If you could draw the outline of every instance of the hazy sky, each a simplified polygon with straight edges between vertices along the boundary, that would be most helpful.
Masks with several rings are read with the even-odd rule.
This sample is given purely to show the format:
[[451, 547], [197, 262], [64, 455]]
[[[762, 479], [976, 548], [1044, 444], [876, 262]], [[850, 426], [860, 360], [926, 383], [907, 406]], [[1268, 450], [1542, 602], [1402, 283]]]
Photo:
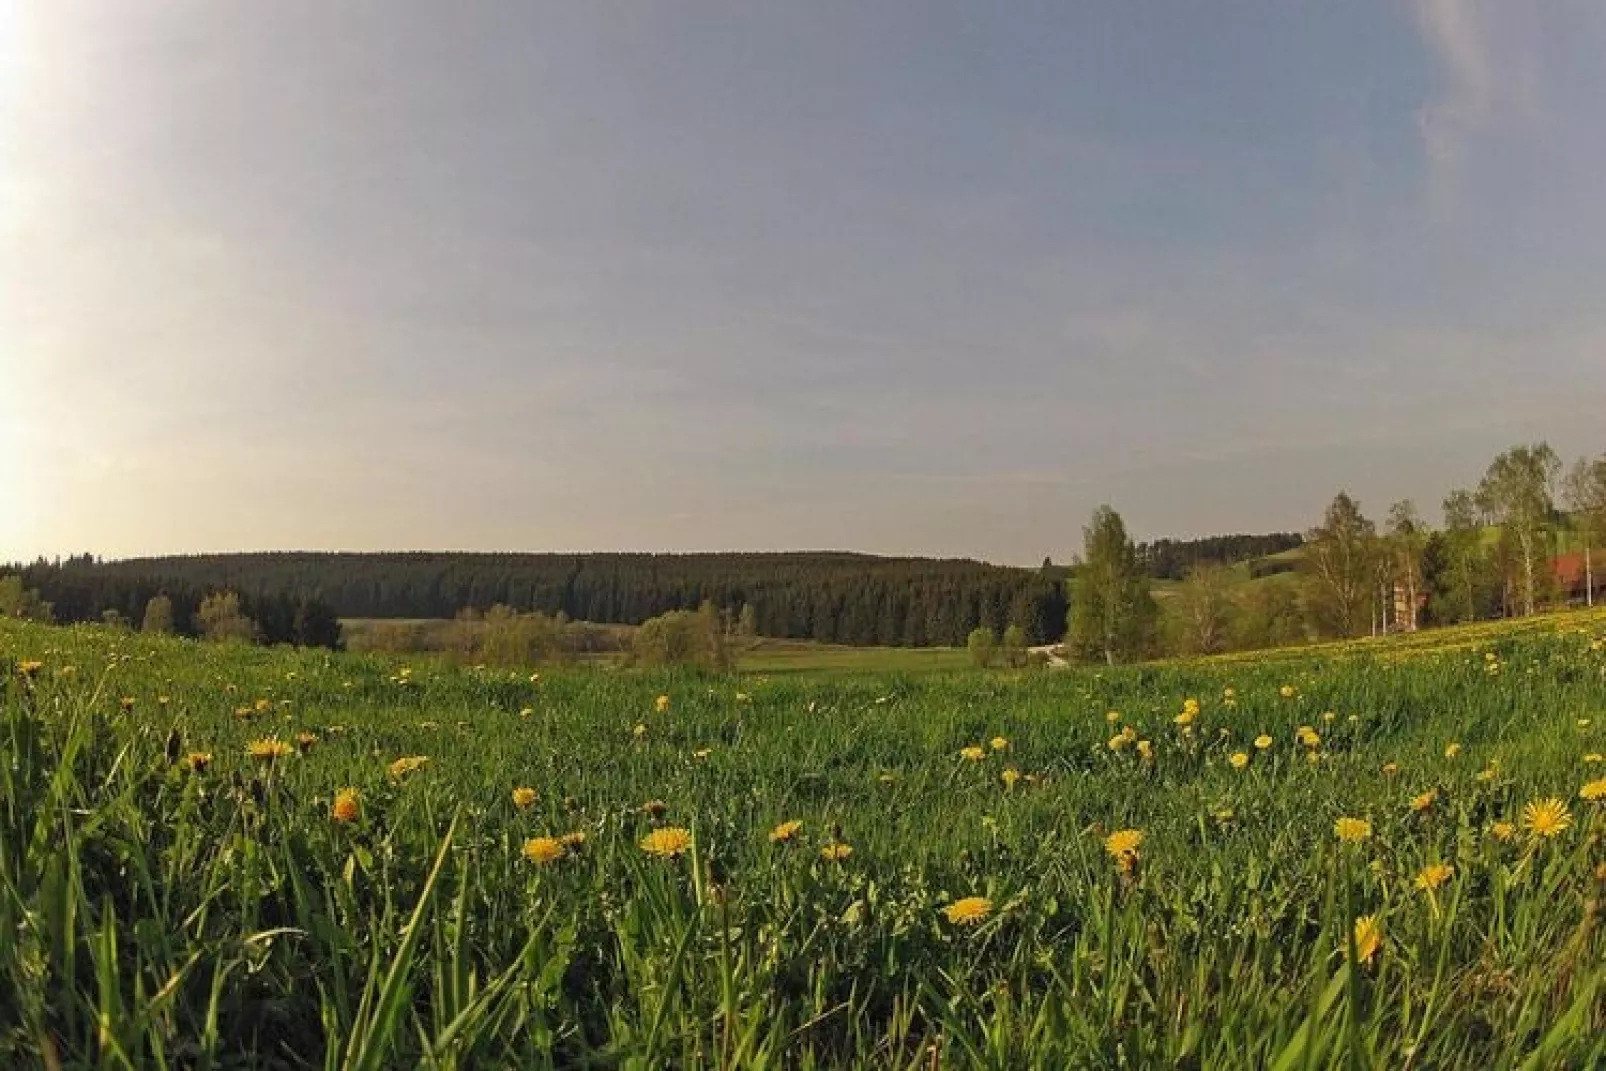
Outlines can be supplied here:
[[1091, 508], [1109, 501], [1139, 537], [1307, 527], [1341, 486], [1375, 514], [1411, 495], [1428, 511], [1509, 443], [1545, 436], [1567, 457], [1606, 448], [1606, 4], [1577, 2], [945, 3], [272, 2], [15, 0], [0, 7], [0, 556], [282, 548], [726, 549], [839, 548], [1030, 561], [1070, 558]]

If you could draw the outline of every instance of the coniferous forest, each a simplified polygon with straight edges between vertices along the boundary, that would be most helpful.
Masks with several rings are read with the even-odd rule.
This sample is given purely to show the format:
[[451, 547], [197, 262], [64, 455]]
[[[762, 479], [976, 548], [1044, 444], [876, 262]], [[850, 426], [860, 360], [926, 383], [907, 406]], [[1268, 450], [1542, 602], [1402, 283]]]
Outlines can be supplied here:
[[412, 553], [273, 553], [186, 556], [101, 562], [88, 555], [26, 566], [23, 582], [53, 604], [57, 621], [98, 620], [109, 610], [135, 621], [149, 598], [165, 592], [181, 610], [176, 619], [193, 613], [204, 593], [227, 590], [292, 622], [299, 607], [325, 608], [344, 618], [449, 618], [468, 608], [484, 610], [496, 605], [596, 622], [636, 624], [669, 611], [696, 608], [706, 602], [735, 614], [748, 607], [758, 635], [852, 645], [961, 646], [972, 628], [1020, 625], [1033, 643], [1056, 642], [1064, 632], [1067, 606], [1062, 570], [1029, 570], [961, 560], [880, 557], [850, 553], [648, 553], [498, 554], [416, 552]]

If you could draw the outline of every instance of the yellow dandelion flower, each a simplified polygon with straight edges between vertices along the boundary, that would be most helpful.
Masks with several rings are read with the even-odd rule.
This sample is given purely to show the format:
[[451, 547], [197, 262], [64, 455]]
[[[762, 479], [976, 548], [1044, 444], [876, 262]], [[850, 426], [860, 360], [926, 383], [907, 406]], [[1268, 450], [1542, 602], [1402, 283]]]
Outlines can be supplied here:
[[1424, 812], [1431, 808], [1438, 798], [1438, 789], [1431, 789], [1418, 795], [1411, 800], [1409, 805], [1412, 811], [1419, 813]]
[[694, 750], [693, 755], [694, 759], [701, 760], [707, 759], [712, 754], [711, 749], [707, 748]]
[[1521, 828], [1533, 838], [1552, 838], [1564, 832], [1572, 823], [1572, 816], [1565, 803], [1558, 798], [1553, 797], [1529, 803], [1523, 808], [1520, 821]]
[[1297, 694], [1294, 686], [1285, 684], [1279, 688], [1279, 693], [1282, 698], [1292, 698]]
[[1597, 802], [1606, 801], [1606, 778], [1602, 778], [1587, 783], [1582, 786], [1579, 793], [1580, 797], [1586, 801]]
[[1273, 746], [1273, 741], [1272, 737], [1266, 734], [1259, 734], [1253, 742], [1256, 749], [1264, 751], [1269, 749]]
[[795, 839], [804, 826], [801, 820], [788, 820], [774, 827], [768, 834], [768, 839], [774, 843], [790, 842]]
[[679, 856], [688, 850], [691, 845], [691, 835], [686, 829], [675, 827], [668, 827], [654, 830], [641, 840], [640, 847], [643, 851], [661, 858], [673, 858]]
[[1013, 767], [1009, 767], [1002, 771], [1000, 775], [1001, 780], [1007, 789], [1013, 789], [1017, 783], [1021, 779], [1021, 775], [1019, 771]]
[[1123, 735], [1118, 734], [1108, 740], [1108, 748], [1112, 751], [1119, 752], [1127, 745], [1128, 739]]
[[1304, 746], [1310, 749], [1318, 748], [1321, 743], [1321, 736], [1310, 726], [1301, 726], [1296, 732], [1299, 742]]
[[943, 909], [943, 913], [949, 922], [958, 925], [974, 925], [986, 919], [993, 912], [993, 902], [986, 897], [972, 896], [955, 901]]
[[989, 745], [993, 751], [1002, 751], [1008, 749], [1010, 745], [1009, 740], [1001, 736], [995, 736], [990, 740]]
[[1415, 879], [1415, 887], [1422, 891], [1431, 892], [1437, 889], [1453, 876], [1454, 870], [1451, 865], [1443, 863], [1434, 863], [1421, 869]]
[[1195, 711], [1185, 710], [1174, 717], [1175, 724], [1185, 728], [1191, 726], [1198, 714]]
[[331, 807], [331, 815], [334, 820], [341, 823], [350, 823], [356, 820], [360, 814], [360, 799], [358, 791], [354, 788], [346, 787], [337, 792]]
[[18, 674], [22, 677], [28, 679], [35, 677], [44, 666], [43, 661], [31, 660], [19, 662], [17, 668]]
[[298, 750], [304, 754], [311, 750], [311, 748], [319, 742], [319, 737], [315, 734], [307, 731], [303, 731], [297, 734], [295, 742]]
[[662, 817], [667, 811], [667, 804], [660, 800], [650, 800], [643, 804], [641, 810], [652, 819], [656, 820]]
[[1104, 718], [1108, 724], [1113, 725], [1119, 723], [1122, 717], [1121, 711], [1113, 710], [1108, 710]]
[[577, 851], [583, 847], [587, 839], [587, 834], [583, 831], [575, 831], [557, 837], [559, 843], [567, 850], [573, 852]]
[[661, 714], [666, 712], [670, 709], [671, 700], [668, 694], [661, 694], [655, 699], [654, 706], [656, 712]]
[[1113, 832], [1105, 838], [1104, 845], [1106, 852], [1113, 858], [1137, 855], [1144, 840], [1144, 833], [1140, 830], [1127, 828]]
[[246, 751], [251, 758], [263, 761], [272, 762], [278, 759], [288, 757], [294, 753], [294, 748], [289, 744], [274, 737], [269, 737], [251, 741], [247, 746]]
[[1335, 835], [1344, 843], [1358, 843], [1369, 838], [1372, 833], [1372, 828], [1370, 823], [1366, 818], [1340, 817], [1335, 822], [1334, 829]]
[[1457, 742], [1451, 742], [1446, 747], [1444, 753], [1444, 757], [1448, 759], [1454, 759], [1462, 752], [1462, 745]]
[[1400, 767], [1396, 762], [1391, 761], [1385, 763], [1381, 769], [1383, 776], [1392, 777], [1398, 774]]
[[213, 755], [209, 752], [190, 752], [185, 760], [185, 766], [194, 772], [203, 772], [213, 763]]
[[637, 723], [633, 728], [632, 732], [635, 737], [640, 738], [645, 736], [647, 732], [647, 726], [643, 723]]
[[1516, 828], [1512, 823], [1505, 821], [1497, 821], [1490, 826], [1489, 832], [1496, 839], [1503, 842], [1511, 840], [1515, 836]]
[[538, 864], [547, 864], [562, 858], [567, 850], [559, 839], [548, 836], [526, 839], [522, 852], [528, 860]]
[[961, 749], [959, 754], [963, 759], [974, 762], [983, 760], [985, 756], [985, 750], [979, 746], [968, 746]]
[[1249, 765], [1250, 759], [1248, 754], [1244, 752], [1235, 752], [1229, 758], [1229, 763], [1234, 769], [1241, 770], [1245, 769]]
[[833, 841], [823, 846], [821, 850], [821, 857], [827, 861], [836, 862], [843, 862], [852, 855], [854, 850], [852, 846], [846, 843]]
[[415, 755], [400, 757], [388, 765], [387, 771], [391, 779], [398, 781], [409, 775], [424, 769], [431, 762], [428, 756]]
[[513, 802], [518, 809], [525, 810], [537, 803], [538, 793], [533, 787], [522, 786], [514, 788], [511, 794]]
[[1584, 763], [1589, 764], [1600, 764], [1606, 761], [1606, 757], [1598, 753], [1590, 753], [1583, 756]]
[[1136, 749], [1140, 757], [1144, 760], [1153, 760], [1153, 749], [1151, 741], [1144, 739], [1139, 739], [1136, 744]]
[[1330, 724], [1336, 721], [1337, 716], [1335, 711], [1326, 711], [1322, 713], [1321, 717], [1324, 723]]
[[1375, 956], [1382, 946], [1384, 936], [1382, 927], [1373, 914], [1356, 918], [1353, 928], [1353, 938], [1356, 957], [1361, 964], [1368, 963]]

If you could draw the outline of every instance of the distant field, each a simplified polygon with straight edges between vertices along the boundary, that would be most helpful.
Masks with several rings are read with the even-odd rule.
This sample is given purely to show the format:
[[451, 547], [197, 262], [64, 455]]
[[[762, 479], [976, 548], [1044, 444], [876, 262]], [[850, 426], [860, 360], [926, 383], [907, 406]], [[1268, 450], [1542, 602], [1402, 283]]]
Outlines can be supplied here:
[[802, 641], [765, 639], [739, 657], [739, 667], [743, 672], [764, 673], [820, 672], [825, 673], [896, 673], [953, 671], [968, 668], [970, 664], [968, 652], [958, 648], [881, 648], [828, 645]]

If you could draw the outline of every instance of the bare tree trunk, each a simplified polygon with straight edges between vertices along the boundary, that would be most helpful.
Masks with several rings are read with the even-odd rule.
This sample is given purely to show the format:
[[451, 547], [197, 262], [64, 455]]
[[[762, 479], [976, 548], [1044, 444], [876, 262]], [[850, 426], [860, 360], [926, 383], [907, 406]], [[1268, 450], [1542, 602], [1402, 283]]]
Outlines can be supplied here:
[[1520, 539], [1522, 547], [1524, 575], [1524, 616], [1532, 616], [1535, 611], [1535, 586], [1532, 538], [1531, 534], [1525, 533]]
[[1594, 591], [1593, 574], [1590, 542], [1586, 536], [1584, 547], [1584, 569], [1586, 584], [1586, 605], [1592, 608], [1594, 604]]

